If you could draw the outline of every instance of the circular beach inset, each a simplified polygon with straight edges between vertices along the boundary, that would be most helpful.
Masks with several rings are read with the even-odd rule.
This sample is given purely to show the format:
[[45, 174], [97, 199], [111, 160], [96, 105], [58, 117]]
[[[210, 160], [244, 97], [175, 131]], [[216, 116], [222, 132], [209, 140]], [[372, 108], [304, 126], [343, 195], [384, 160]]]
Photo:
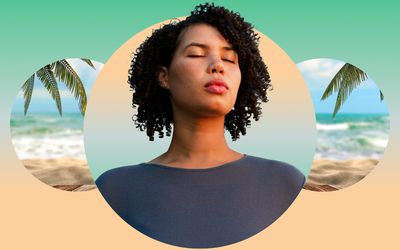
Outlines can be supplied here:
[[316, 112], [317, 128], [317, 141], [314, 159], [305, 188], [314, 191], [333, 191], [351, 186], [360, 181], [372, 171], [378, 163], [383, 154], [388, 142], [389, 122], [389, 113], [383, 94], [377, 85], [366, 72], [349, 63], [332, 59], [313, 59], [299, 63], [298, 66], [305, 78], [311, 93]]
[[88, 59], [64, 59], [49, 64], [35, 72], [22, 86], [21, 90], [18, 94], [13, 107], [10, 124], [12, 142], [16, 153], [27, 170], [44, 183], [58, 189], [70, 191], [87, 191], [96, 187], [87, 165], [83, 142], [83, 123], [88, 97], [95, 79], [104, 64]]

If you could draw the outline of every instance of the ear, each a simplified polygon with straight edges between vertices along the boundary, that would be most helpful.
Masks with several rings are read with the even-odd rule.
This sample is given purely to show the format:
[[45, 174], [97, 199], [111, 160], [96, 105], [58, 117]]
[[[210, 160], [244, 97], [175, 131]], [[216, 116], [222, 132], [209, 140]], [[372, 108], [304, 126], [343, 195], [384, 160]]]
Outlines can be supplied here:
[[157, 73], [157, 77], [158, 83], [162, 88], [169, 89], [168, 74], [168, 69], [166, 67], [162, 66], [158, 66]]

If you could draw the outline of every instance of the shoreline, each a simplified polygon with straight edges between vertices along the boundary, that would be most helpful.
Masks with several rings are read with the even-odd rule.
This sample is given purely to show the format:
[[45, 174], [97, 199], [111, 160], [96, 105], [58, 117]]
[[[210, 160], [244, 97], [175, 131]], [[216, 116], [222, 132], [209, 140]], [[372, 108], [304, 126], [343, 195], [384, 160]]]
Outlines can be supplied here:
[[362, 159], [337, 160], [327, 159], [315, 159], [312, 164], [312, 166], [305, 184], [304, 189], [315, 191], [332, 191], [342, 189], [351, 186], [355, 184], [361, 180], [371, 172], [379, 162], [377, 159], [369, 158]]
[[31, 174], [44, 183], [58, 189], [70, 191], [87, 191], [97, 188], [91, 174], [86, 160], [74, 158], [61, 158], [45, 159], [35, 158], [33, 159], [23, 159], [22, 162], [26, 169], [31, 172]]

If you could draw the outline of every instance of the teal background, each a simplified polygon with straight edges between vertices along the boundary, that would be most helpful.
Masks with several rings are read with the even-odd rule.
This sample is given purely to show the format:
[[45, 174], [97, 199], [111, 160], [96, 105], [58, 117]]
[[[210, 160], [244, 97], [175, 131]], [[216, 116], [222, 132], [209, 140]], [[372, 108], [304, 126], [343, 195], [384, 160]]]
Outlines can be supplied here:
[[[66, 2], [45, 1], [3, 2], [0, 11], [0, 29], [1, 35], [0, 58], [1, 62], [0, 69], [1, 80], [0, 85], [0, 133], [2, 140], [1, 147], [10, 146], [9, 133], [9, 119], [11, 107], [21, 85], [34, 71], [48, 63], [63, 58], [83, 57], [103, 62], [122, 44], [134, 34], [146, 27], [169, 18], [186, 15], [198, 1], [148, 1], [132, 2], [121, 1], [99, 2], [82, 2], [73, 0]], [[398, 77], [400, 50], [400, 34], [399, 30], [400, 18], [398, 14], [400, 4], [393, 1], [353, 2], [340, 0], [328, 2], [320, 1], [300, 1], [296, 2], [282, 1], [214, 1], [238, 12], [259, 30], [276, 42], [296, 63], [313, 58], [334, 58], [352, 63], [363, 69], [374, 79], [385, 95], [391, 115], [391, 141], [398, 141], [394, 146], [398, 149], [399, 123], [399, 100], [396, 96], [399, 92]]]
[[[0, 51], [1, 58], [0, 109], [1, 133], [3, 137], [8, 121], [9, 111], [18, 90], [30, 74], [47, 63], [63, 58], [84, 57], [103, 62], [125, 41], [137, 32], [150, 25], [172, 17], [186, 15], [198, 1], [135, 1], [84, 2], [72, 0], [65, 2], [49, 1], [3, 2], [0, 11], [1, 46]], [[390, 112], [399, 114], [399, 99], [395, 97], [399, 90], [397, 74], [399, 67], [400, 45], [400, 34], [399, 30], [400, 18], [398, 14], [400, 4], [393, 1], [360, 2], [354, 1], [246, 1], [214, 1], [239, 12], [259, 30], [276, 42], [296, 63], [307, 59], [329, 57], [353, 63], [369, 73], [386, 95]], [[392, 116], [393, 125], [398, 124], [398, 116]]]

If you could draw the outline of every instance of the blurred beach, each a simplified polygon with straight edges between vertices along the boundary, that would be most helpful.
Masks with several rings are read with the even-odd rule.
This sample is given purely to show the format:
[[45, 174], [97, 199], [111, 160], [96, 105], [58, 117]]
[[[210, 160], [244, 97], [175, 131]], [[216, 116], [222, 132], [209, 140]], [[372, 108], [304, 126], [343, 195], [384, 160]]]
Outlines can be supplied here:
[[330, 114], [317, 114], [317, 136], [316, 151], [313, 163], [306, 183], [304, 188], [316, 191], [331, 191], [341, 189], [353, 185], [362, 179], [371, 172], [378, 163], [380, 158], [383, 154], [388, 142], [389, 122], [389, 116], [386, 114], [338, 114], [333, 120]]
[[64, 113], [61, 118], [58, 113], [28, 113], [25, 117], [23, 113], [12, 113], [11, 120], [11, 136], [14, 147], [17, 154], [20, 159], [34, 159], [73, 158], [86, 160], [84, 151], [83, 136], [83, 117], [78, 113]]
[[332, 159], [337, 160], [360, 159], [370, 158], [373, 159], [378, 159], [382, 156], [383, 152], [386, 147], [388, 142], [389, 122], [389, 116], [385, 114], [339, 114], [333, 119], [331, 118], [331, 114], [317, 114], [317, 138], [315, 159]]
[[84, 150], [83, 137], [83, 118], [80, 113], [64, 113], [61, 118], [58, 113], [28, 113], [26, 116], [22, 113], [12, 113], [10, 124], [12, 141], [16, 152], [26, 168], [36, 177], [41, 181], [56, 188], [71, 191], [84, 191], [96, 188], [87, 164]]
[[331, 191], [345, 188], [350, 186], [360, 181], [371, 172], [378, 163], [378, 159], [365, 159], [343, 160], [319, 159], [313, 161], [312, 168], [308, 176], [305, 188], [307, 188], [312, 190], [313, 186], [316, 189], [322, 189], [320, 190], [313, 190], [316, 191]]
[[60, 189], [71, 191], [85, 191], [93, 189], [96, 187], [94, 183], [86, 161], [86, 160], [77, 159], [69, 158], [56, 158], [54, 159], [26, 159], [22, 160], [25, 167], [37, 178], [41, 181], [53, 187]]

